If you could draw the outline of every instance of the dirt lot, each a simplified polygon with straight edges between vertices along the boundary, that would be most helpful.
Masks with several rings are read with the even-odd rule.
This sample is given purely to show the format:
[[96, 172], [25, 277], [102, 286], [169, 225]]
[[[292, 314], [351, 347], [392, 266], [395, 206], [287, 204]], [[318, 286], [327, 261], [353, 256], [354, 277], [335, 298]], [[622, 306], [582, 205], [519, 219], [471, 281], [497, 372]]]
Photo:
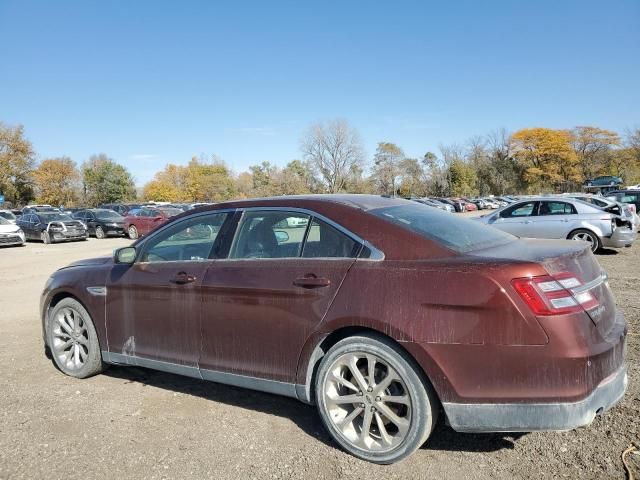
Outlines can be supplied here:
[[[50, 245], [31, 243], [26, 247], [0, 249], [0, 473], [0, 479], [19, 478], [195, 478], [233, 479], [258, 478], [404, 478], [564, 478], [597, 479], [625, 477], [619, 454], [632, 442], [640, 443], [640, 341], [640, 241], [631, 249], [597, 255], [610, 276], [610, 283], [630, 325], [629, 348], [630, 388], [623, 402], [587, 428], [565, 433], [537, 433], [522, 435], [482, 435], [458, 434], [440, 423], [430, 441], [412, 457], [396, 465], [384, 467], [361, 462], [337, 449], [323, 429], [314, 409], [294, 400], [137, 368], [112, 368], [104, 374], [82, 381], [62, 375], [43, 354], [38, 315], [39, 294], [50, 272], [76, 259], [110, 254], [113, 248], [128, 244], [125, 239], [91, 240], [74, 244]], [[640, 456], [630, 456], [637, 477], [640, 473]]]

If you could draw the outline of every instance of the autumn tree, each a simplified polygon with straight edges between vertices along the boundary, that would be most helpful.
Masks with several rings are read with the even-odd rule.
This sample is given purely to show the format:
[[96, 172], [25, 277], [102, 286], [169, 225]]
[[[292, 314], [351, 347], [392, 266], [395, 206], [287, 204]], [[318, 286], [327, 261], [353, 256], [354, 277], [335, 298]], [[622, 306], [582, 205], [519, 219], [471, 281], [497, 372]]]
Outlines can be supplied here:
[[573, 129], [573, 145], [578, 161], [583, 181], [594, 177], [604, 172], [607, 166], [608, 153], [610, 152], [611, 148], [620, 145], [621, 141], [620, 137], [617, 133], [607, 130], [589, 126], [578, 126]]
[[135, 199], [136, 195], [135, 185], [132, 177], [126, 168], [104, 154], [98, 154], [90, 157], [82, 166], [82, 171], [83, 193], [86, 202], [91, 205], [99, 205], [103, 203], [117, 202]]
[[449, 173], [451, 188], [451, 195], [456, 196], [472, 196], [477, 194], [476, 181], [477, 181], [476, 172], [471, 165], [460, 159], [454, 159], [449, 166]]
[[528, 182], [530, 190], [539, 190], [543, 185], [548, 185], [555, 190], [563, 188], [568, 189], [581, 182], [582, 176], [579, 168], [577, 156], [572, 145], [573, 137], [570, 131], [564, 130], [556, 130], [544, 128], [532, 128], [516, 131], [511, 138], [511, 149], [515, 157], [524, 170], [524, 179]]
[[80, 189], [80, 173], [74, 161], [68, 157], [44, 159], [33, 173], [34, 182], [38, 201], [46, 204], [70, 206], [75, 204], [79, 197]]
[[362, 166], [364, 162], [364, 155], [359, 135], [345, 120], [333, 120], [327, 123], [319, 123], [311, 126], [302, 138], [300, 143], [302, 154], [312, 167], [323, 184], [326, 191], [330, 193], [336, 193], [344, 190], [349, 175], [354, 171], [354, 167]]
[[379, 192], [385, 194], [392, 196], [396, 195], [399, 184], [399, 179], [401, 172], [401, 163], [405, 157], [404, 153], [401, 148], [394, 144], [389, 142], [379, 142], [373, 160], [372, 177]]
[[19, 204], [28, 202], [33, 196], [32, 172], [35, 162], [35, 155], [31, 142], [25, 138], [23, 125], [13, 127], [0, 123], [0, 194], [5, 195], [5, 201]]

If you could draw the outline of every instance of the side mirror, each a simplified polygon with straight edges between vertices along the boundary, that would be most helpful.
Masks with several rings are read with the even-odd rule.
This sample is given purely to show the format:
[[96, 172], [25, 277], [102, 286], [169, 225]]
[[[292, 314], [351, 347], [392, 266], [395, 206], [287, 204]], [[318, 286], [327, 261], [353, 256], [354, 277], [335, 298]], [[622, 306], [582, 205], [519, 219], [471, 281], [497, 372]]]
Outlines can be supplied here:
[[289, 239], [290, 238], [287, 232], [280, 230], [275, 230], [274, 233], [278, 244], [286, 243]]
[[163, 220], [163, 217], [161, 216], [157, 216], [153, 218], [153, 221], [159, 221]]
[[136, 258], [137, 251], [135, 247], [125, 247], [114, 250], [114, 263], [119, 264], [133, 264]]

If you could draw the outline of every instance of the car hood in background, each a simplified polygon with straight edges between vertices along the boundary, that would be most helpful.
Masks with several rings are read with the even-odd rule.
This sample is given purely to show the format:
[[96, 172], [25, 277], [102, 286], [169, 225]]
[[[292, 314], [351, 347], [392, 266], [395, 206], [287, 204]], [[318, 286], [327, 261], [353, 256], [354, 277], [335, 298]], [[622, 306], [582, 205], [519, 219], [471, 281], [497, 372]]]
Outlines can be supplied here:
[[9, 233], [15, 233], [19, 231], [20, 229], [17, 225], [13, 224], [9, 225], [0, 225], [0, 233], [6, 234]]

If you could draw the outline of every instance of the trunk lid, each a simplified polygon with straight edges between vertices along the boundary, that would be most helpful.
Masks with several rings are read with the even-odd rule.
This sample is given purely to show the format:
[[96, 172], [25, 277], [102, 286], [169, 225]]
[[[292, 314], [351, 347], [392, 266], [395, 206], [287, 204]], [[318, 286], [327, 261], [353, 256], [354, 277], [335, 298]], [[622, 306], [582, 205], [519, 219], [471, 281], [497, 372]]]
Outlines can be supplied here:
[[[527, 262], [534, 262], [540, 264], [553, 278], [575, 277], [581, 284], [566, 289], [571, 292], [573, 297], [582, 305], [602, 336], [606, 338], [616, 322], [616, 310], [615, 299], [609, 285], [606, 274], [597, 261], [586, 242], [563, 240], [523, 239], [495, 248], [472, 252], [473, 255]], [[596, 302], [579, 302], [590, 294]]]

